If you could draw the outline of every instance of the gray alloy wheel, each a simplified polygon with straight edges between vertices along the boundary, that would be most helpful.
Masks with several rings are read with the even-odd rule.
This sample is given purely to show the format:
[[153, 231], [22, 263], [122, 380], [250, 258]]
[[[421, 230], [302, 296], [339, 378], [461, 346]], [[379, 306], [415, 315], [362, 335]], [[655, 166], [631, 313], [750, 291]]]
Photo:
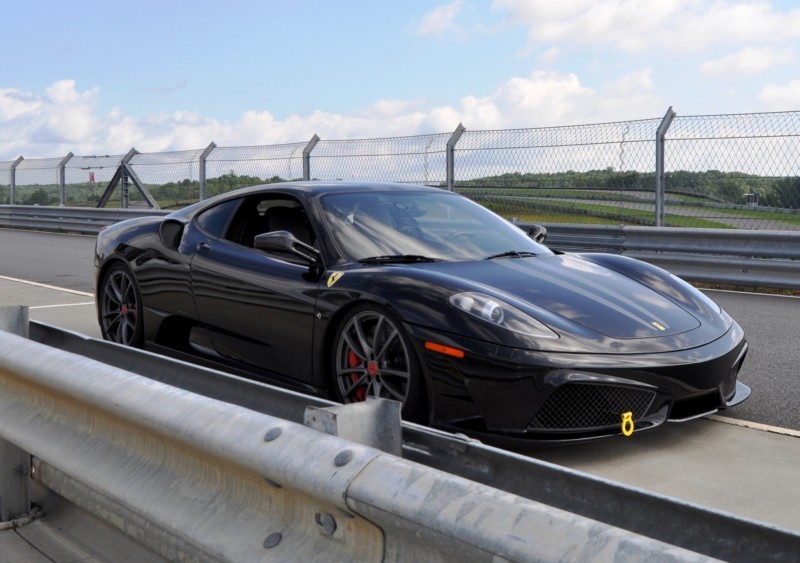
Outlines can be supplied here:
[[411, 346], [401, 327], [388, 314], [373, 306], [360, 306], [350, 313], [337, 331], [334, 354], [334, 375], [336, 392], [339, 400], [344, 403], [353, 403], [363, 401], [370, 397], [377, 397], [395, 400], [404, 404], [403, 413], [405, 419], [421, 421], [426, 415], [427, 407], [419, 363]]
[[138, 287], [129, 269], [124, 264], [116, 264], [104, 276], [99, 299], [100, 307], [100, 321], [102, 334], [106, 340], [130, 346], [141, 347], [143, 335], [141, 312], [141, 299]]

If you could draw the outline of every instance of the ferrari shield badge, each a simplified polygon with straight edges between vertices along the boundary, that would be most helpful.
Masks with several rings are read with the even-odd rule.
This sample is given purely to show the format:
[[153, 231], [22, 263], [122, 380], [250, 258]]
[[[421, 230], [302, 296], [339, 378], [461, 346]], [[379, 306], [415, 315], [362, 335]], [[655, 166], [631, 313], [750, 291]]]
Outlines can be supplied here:
[[327, 283], [327, 287], [332, 287], [344, 274], [344, 272], [339, 272], [333, 271], [335, 272], [331, 272], [330, 276], [328, 278]]

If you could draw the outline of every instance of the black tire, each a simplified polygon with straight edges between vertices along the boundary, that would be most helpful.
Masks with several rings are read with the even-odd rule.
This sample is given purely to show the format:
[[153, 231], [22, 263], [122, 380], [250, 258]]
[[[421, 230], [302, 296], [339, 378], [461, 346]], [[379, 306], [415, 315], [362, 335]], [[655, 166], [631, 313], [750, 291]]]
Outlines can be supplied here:
[[99, 320], [103, 339], [133, 347], [141, 348], [143, 344], [143, 330], [141, 296], [138, 286], [129, 268], [124, 263], [116, 263], [104, 274], [99, 290]]
[[427, 393], [421, 367], [413, 347], [400, 322], [379, 306], [365, 304], [354, 308], [340, 323], [335, 336], [333, 352], [333, 386], [338, 400], [343, 403], [363, 402], [368, 397], [379, 397], [403, 402], [402, 419], [423, 423], [428, 423], [428, 410]]

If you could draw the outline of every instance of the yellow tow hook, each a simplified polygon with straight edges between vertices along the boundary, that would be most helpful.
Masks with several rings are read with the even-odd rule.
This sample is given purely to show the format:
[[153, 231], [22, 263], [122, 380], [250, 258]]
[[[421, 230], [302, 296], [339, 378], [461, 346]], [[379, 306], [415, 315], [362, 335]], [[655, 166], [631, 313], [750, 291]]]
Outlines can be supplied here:
[[629, 411], [621, 414], [621, 430], [623, 435], [627, 437], [631, 436], [634, 431], [634, 422], [632, 417], [633, 413]]

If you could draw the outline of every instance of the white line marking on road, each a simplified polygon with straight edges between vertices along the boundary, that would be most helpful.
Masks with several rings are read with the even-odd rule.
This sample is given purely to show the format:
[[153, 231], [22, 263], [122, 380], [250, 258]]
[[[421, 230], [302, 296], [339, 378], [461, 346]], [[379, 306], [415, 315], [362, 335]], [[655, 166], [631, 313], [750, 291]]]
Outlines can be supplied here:
[[800, 431], [754, 422], [741, 420], [717, 415], [713, 415], [706, 417], [709, 419], [715, 421], [756, 430], [763, 431], [800, 438]]
[[86, 292], [64, 288], [21, 279], [14, 278], [0, 275], [0, 279], [30, 285], [47, 289], [60, 291], [73, 294], [89, 297], [94, 297], [93, 293]]
[[93, 302], [89, 302], [66, 304], [55, 304], [51, 305], [31, 306], [28, 308], [32, 310], [37, 309], [60, 308], [66, 307], [95, 305], [95, 302], [91, 301]]

